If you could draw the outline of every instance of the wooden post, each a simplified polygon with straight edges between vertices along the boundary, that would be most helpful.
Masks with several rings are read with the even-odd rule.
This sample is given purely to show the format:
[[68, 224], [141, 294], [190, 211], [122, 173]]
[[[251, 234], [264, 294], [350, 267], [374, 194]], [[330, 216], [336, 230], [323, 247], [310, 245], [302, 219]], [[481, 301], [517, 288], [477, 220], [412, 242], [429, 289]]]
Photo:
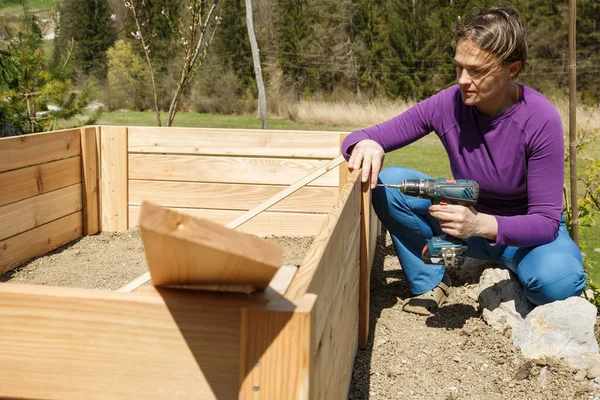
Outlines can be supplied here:
[[97, 127], [82, 127], [81, 132], [82, 176], [83, 194], [83, 235], [91, 235], [99, 232], [99, 217], [98, 184], [98, 177], [97, 146], [96, 135]]
[[371, 257], [373, 250], [371, 240], [372, 231], [371, 222], [371, 194], [370, 179], [366, 182], [362, 183], [361, 210], [360, 258], [360, 276], [359, 299], [359, 347], [363, 349], [367, 348], [369, 329], [370, 286], [370, 275], [372, 262]]
[[101, 225], [100, 229], [103, 231], [123, 231], [128, 229], [128, 154], [127, 127], [116, 127], [102, 126], [100, 135], [101, 139], [100, 146], [100, 165], [101, 175], [100, 179], [101, 219]]
[[314, 314], [313, 309], [317, 296], [313, 294], [307, 294], [297, 302], [282, 299], [280, 304], [263, 307], [247, 307], [242, 309], [241, 317], [240, 356], [240, 386], [239, 399], [309, 399], [312, 368], [311, 336]]
[[[349, 162], [345, 161], [340, 165], [339, 170], [339, 190], [341, 191], [345, 184], [348, 178], [348, 174], [349, 172], [348, 167], [348, 163]], [[340, 148], [343, 141], [348, 134], [340, 134]]]

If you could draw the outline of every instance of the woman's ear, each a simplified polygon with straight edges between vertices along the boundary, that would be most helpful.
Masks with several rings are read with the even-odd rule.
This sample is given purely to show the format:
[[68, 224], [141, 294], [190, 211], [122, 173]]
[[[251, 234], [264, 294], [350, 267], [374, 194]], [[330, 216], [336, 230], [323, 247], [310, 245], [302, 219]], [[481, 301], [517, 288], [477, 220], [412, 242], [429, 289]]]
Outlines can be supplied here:
[[515, 61], [509, 64], [509, 76], [511, 79], [517, 76], [520, 71], [521, 71], [522, 67], [523, 66], [522, 61]]

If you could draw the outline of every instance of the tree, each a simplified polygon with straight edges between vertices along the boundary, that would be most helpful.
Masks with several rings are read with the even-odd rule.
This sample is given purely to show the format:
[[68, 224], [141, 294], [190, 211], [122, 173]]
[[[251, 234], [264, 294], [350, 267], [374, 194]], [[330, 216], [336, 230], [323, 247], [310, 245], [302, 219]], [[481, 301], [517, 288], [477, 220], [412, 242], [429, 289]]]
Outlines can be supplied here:
[[73, 54], [73, 64], [86, 74], [102, 80], [106, 78], [107, 65], [106, 52], [114, 43], [116, 39], [116, 33], [114, 25], [111, 20], [111, 13], [107, 0], [64, 0], [59, 9], [60, 19], [58, 33], [55, 44], [54, 59], [55, 64], [59, 63], [62, 55], [69, 50], [71, 42], [75, 41], [75, 48]]
[[149, 83], [150, 79], [150, 75], [146, 63], [138, 54], [134, 52], [131, 44], [121, 40], [116, 42], [114, 46], [107, 51], [108, 67], [108, 90], [109, 108], [114, 110], [121, 108], [143, 110], [150, 105], [147, 101], [151, 88]]
[[262, 123], [262, 129], [268, 129], [268, 121], [265, 89], [262, 77], [262, 73], [259, 55], [258, 45], [256, 39], [254, 29], [252, 11], [252, 0], [246, 0], [246, 15], [248, 34], [250, 40], [257, 85], [259, 105], [259, 112]]
[[[171, 27], [177, 31], [181, 39], [177, 47], [181, 49], [183, 54], [179, 80], [170, 103], [167, 119], [167, 126], [171, 126], [178, 111], [179, 102], [184, 91], [189, 85], [208, 54], [208, 50], [213, 40], [222, 19], [218, 0], [214, 0], [210, 6], [205, 0], [194, 0], [186, 6], [186, 10], [178, 20], [172, 20], [167, 9], [161, 12], [167, 20]], [[155, 71], [150, 55], [151, 40], [154, 35], [151, 21], [143, 18], [143, 13], [146, 6], [145, 0], [125, 2], [125, 6], [131, 11], [135, 25], [132, 35], [142, 46], [145, 58], [150, 74], [158, 127], [162, 125], [158, 98], [157, 85], [155, 77]]]
[[[23, 12], [20, 22], [14, 30], [9, 29], [10, 43], [8, 50], [11, 61], [16, 67], [13, 78], [8, 90], [3, 92], [5, 109], [17, 125], [22, 127], [23, 132], [30, 133], [56, 128], [58, 119], [70, 119], [83, 114], [85, 107], [91, 102], [91, 90], [88, 86], [78, 93], [73, 92], [72, 82], [68, 79], [62, 79], [61, 70], [55, 71], [46, 68], [44, 56], [41, 47], [41, 32], [32, 13], [28, 12], [25, 0], [22, 4]], [[39, 111], [46, 110], [49, 103], [56, 105], [58, 109], [53, 111], [45, 111], [43, 115]], [[93, 114], [94, 119], [99, 114]]]

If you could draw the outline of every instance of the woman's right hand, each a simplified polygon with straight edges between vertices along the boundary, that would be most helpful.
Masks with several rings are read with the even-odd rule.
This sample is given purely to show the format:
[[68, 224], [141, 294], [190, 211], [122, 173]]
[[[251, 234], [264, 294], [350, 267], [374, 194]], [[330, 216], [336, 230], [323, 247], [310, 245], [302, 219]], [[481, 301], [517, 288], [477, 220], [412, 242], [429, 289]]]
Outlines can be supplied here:
[[348, 162], [348, 167], [351, 171], [362, 168], [361, 179], [362, 182], [366, 182], [370, 175], [371, 181], [371, 188], [375, 188], [377, 183], [377, 177], [382, 168], [385, 155], [383, 148], [376, 142], [369, 139], [365, 139], [355, 144], [351, 152], [350, 158]]

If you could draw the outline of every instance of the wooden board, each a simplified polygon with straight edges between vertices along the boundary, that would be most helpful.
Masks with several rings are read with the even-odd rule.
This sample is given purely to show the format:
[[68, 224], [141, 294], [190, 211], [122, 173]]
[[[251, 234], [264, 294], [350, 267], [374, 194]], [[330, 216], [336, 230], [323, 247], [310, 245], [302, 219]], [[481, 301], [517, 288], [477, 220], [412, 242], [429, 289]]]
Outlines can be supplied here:
[[80, 128], [67, 130], [25, 135], [0, 139], [0, 172], [22, 168], [61, 159], [68, 158], [80, 155]]
[[241, 326], [240, 388], [239, 399], [264, 399], [269, 400], [292, 399], [308, 399], [310, 387], [310, 356], [312, 317], [312, 309], [316, 296], [308, 295], [297, 302], [283, 301], [278, 305], [267, 307], [247, 307], [242, 309]]
[[[199, 208], [242, 210], [249, 210], [286, 187], [278, 185], [249, 185], [179, 182], [149, 181], [129, 180], [129, 205], [138, 205], [145, 200], [166, 207]], [[268, 210], [275, 211], [325, 213], [329, 212], [338, 194], [337, 187], [304, 187]]]
[[129, 151], [136, 153], [165, 153], [211, 155], [221, 155], [273, 157], [314, 158], [331, 159], [339, 155], [339, 132], [291, 131], [258, 130], [184, 128], [135, 127], [129, 127]]
[[0, 240], [2, 240], [29, 230], [74, 213], [82, 209], [82, 185], [79, 183], [74, 185], [0, 207]]
[[[8, 204], [72, 185], [81, 182], [81, 157], [77, 156], [71, 158], [47, 163], [21, 169], [13, 170], [8, 172], [0, 173], [0, 188], [9, 188], [9, 190], [0, 190], [0, 206]], [[0, 141], [0, 148], [3, 146]]]
[[128, 229], [128, 220], [127, 159], [127, 128], [119, 127], [106, 127], [102, 126], [100, 136], [101, 136], [100, 149], [100, 178], [101, 224], [100, 229], [103, 231], [123, 231]]
[[369, 325], [370, 291], [371, 254], [375, 252], [370, 237], [375, 235], [372, 231], [371, 220], [371, 194], [370, 179], [363, 183], [361, 189], [362, 193], [361, 200], [361, 223], [360, 246], [361, 251], [360, 262], [359, 319], [359, 347], [363, 349], [367, 348], [368, 343]]
[[98, 179], [97, 136], [98, 127], [84, 127], [81, 132], [82, 160], [81, 167], [81, 171], [83, 186], [83, 231], [85, 235], [91, 235], [97, 233], [100, 229], [100, 219]]
[[[286, 212], [275, 212], [265, 211], [239, 227], [237, 231], [254, 234], [258, 236], [267, 236], [271, 235], [299, 237], [310, 236], [317, 234], [326, 218], [327, 214], [298, 213]], [[243, 215], [246, 211], [204, 209], [186, 208], [170, 208], [181, 213], [208, 220], [223, 225], [225, 225]], [[129, 207], [129, 228], [139, 225], [140, 206], [133, 205]]]
[[263, 240], [253, 235], [244, 234], [211, 222], [186, 215], [145, 202], [141, 208], [140, 229], [153, 286], [168, 285], [180, 285], [213, 284], [251, 286], [258, 289], [266, 288], [282, 263], [282, 248], [277, 244]]
[[0, 274], [20, 265], [34, 257], [43, 255], [82, 236], [82, 212], [77, 212], [70, 215], [28, 231], [0, 242]]
[[147, 399], [171, 398], [190, 399], [236, 399], [239, 391], [240, 341], [241, 307], [253, 302], [246, 296], [194, 292], [179, 290], [157, 290], [151, 287], [134, 293], [36, 286], [1, 284], [0, 289], [0, 334], [0, 365], [4, 366], [0, 379], [1, 396], [11, 398], [85, 399], [96, 398], [117, 399], [124, 398]]
[[[293, 183], [327, 162], [323, 160], [271, 158], [223, 157], [191, 156], [177, 155], [142, 154], [129, 154], [129, 179], [142, 180], [155, 180], [201, 182], [228, 183], [271, 184], [288, 185]], [[311, 186], [338, 186], [338, 170], [334, 169], [314, 181]]]

